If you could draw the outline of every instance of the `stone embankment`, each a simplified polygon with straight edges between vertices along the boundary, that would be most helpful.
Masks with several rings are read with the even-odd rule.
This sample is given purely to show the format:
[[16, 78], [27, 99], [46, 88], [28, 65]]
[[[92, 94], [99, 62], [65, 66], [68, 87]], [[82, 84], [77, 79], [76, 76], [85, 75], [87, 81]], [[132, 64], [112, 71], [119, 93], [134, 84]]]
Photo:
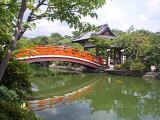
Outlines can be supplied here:
[[160, 81], [160, 72], [148, 72], [144, 74], [143, 78], [148, 78], [151, 79], [149, 78], [155, 79], [159, 79]]
[[123, 70], [108, 70], [110, 69], [106, 70], [107, 73], [112, 74], [126, 76], [132, 76], [137, 77], [141, 77], [145, 74], [144, 73], [138, 72], [129, 71]]
[[145, 72], [147, 73], [141, 72], [135, 72], [131, 71], [119, 70], [111, 70], [109, 69], [105, 71], [107, 72], [107, 73], [116, 75], [127, 76], [141, 77], [151, 79], [159, 79], [160, 81], [160, 72]]

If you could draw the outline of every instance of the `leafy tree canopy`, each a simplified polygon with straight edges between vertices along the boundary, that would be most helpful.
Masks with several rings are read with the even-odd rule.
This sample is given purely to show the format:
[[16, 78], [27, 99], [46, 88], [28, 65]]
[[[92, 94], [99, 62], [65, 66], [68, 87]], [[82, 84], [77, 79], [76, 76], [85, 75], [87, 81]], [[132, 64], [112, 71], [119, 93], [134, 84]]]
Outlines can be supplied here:
[[[4, 43], [7, 47], [6, 51], [2, 51], [5, 53], [5, 57], [2, 60], [0, 66], [0, 80], [1, 80], [7, 67], [9, 59], [10, 58], [12, 54], [14, 49], [16, 48], [16, 44], [18, 40], [22, 37], [25, 31], [32, 28], [35, 24], [36, 20], [39, 20], [44, 18], [52, 21], [59, 20], [62, 22], [66, 22], [69, 26], [79, 30], [81, 31], [85, 31], [90, 29], [93, 27], [88, 23], [82, 23], [81, 21], [81, 17], [84, 16], [97, 17], [97, 15], [94, 10], [97, 9], [102, 6], [105, 2], [105, 0], [1, 0], [0, 3], [0, 36], [3, 36], [0, 38], [1, 42], [3, 40], [1, 47], [0, 45], [0, 50], [2, 50], [2, 47]], [[3, 39], [6, 38], [8, 39]]]

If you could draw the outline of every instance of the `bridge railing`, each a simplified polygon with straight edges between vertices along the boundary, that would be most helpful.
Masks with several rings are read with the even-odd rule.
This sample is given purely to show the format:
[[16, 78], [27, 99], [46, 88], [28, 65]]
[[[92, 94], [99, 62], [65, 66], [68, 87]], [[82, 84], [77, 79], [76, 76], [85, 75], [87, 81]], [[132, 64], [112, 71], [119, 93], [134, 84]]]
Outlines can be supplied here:
[[53, 55], [62, 56], [67, 57], [65, 56], [71, 57], [75, 57], [80, 59], [84, 59], [98, 64], [103, 65], [104, 65], [103, 62], [103, 60], [99, 57], [89, 53], [85, 51], [81, 51], [77, 49], [69, 47], [61, 46], [37, 46], [29, 48], [19, 50], [19, 53], [17, 54], [16, 55], [17, 58], [22, 58], [34, 56], [38, 56]]

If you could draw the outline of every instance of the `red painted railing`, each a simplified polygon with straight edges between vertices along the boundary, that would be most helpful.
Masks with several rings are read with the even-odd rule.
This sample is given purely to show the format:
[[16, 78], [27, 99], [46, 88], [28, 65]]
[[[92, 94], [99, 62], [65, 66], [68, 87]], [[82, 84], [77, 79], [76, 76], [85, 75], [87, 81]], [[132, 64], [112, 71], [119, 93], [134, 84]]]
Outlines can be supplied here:
[[77, 49], [69, 47], [61, 46], [37, 46], [33, 47], [24, 49], [20, 49], [19, 51], [20, 52], [16, 54], [16, 58], [21, 59], [30, 59], [31, 57], [42, 56], [47, 56], [51, 55], [68, 57], [77, 58], [82, 59], [80, 60], [85, 60], [98, 64], [102, 66], [104, 66], [103, 60], [99, 57], [89, 53], [85, 51], [81, 51]]

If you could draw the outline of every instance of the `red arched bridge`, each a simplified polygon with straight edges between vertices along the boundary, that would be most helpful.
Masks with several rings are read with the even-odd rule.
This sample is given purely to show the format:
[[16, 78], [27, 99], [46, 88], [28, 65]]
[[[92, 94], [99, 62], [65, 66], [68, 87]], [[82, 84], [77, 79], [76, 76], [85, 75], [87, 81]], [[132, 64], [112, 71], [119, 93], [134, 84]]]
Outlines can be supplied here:
[[30, 48], [20, 49], [18, 53], [16, 54], [16, 58], [19, 60], [30, 63], [34, 62], [47, 61], [63, 61], [79, 63], [85, 65], [89, 67], [94, 68], [96, 69], [100, 67], [105, 66], [105, 65], [102, 58], [99, 57], [91, 54], [85, 51], [81, 51], [77, 49], [69, 47], [61, 46], [35, 46]]

